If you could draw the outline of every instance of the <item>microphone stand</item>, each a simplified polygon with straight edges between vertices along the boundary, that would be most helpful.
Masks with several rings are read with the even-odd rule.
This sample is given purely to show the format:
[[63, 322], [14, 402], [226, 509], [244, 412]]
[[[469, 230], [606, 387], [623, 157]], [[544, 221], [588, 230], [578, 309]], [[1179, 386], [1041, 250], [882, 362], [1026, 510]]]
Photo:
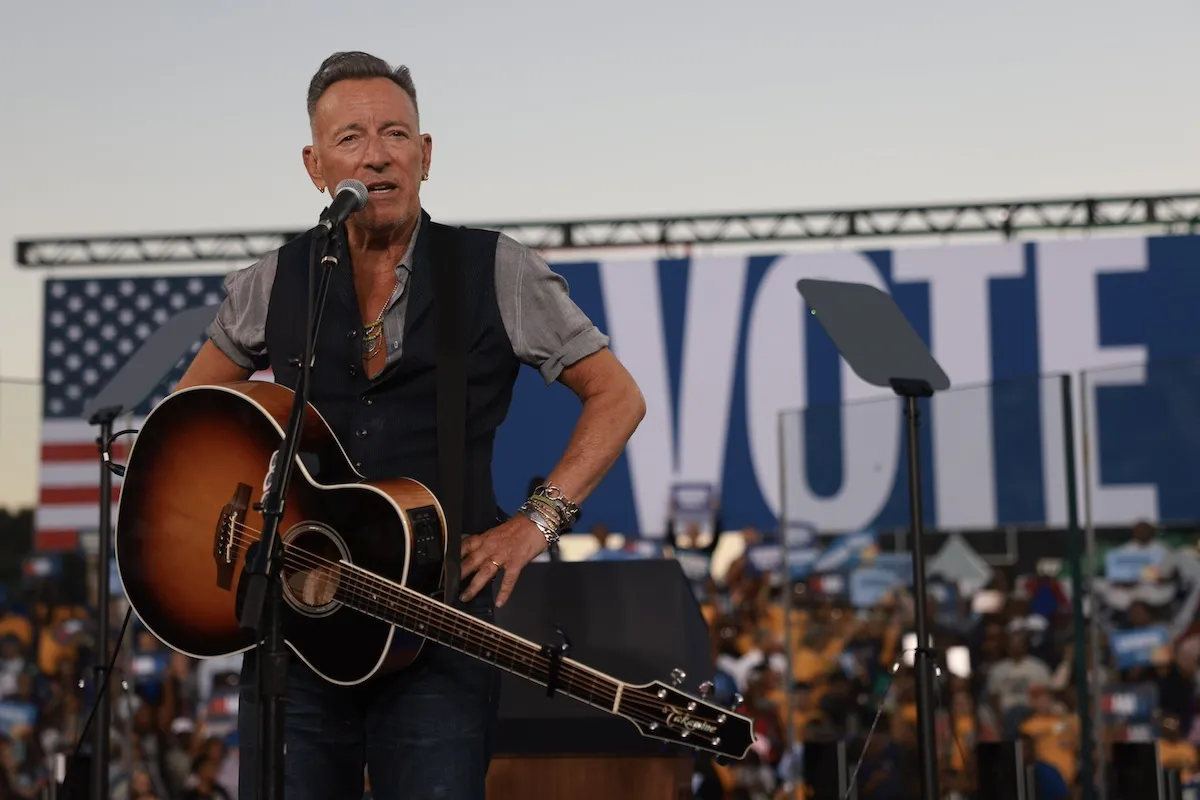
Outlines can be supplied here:
[[97, 443], [101, 458], [99, 515], [97, 594], [97, 620], [98, 626], [94, 673], [94, 690], [96, 694], [94, 703], [95, 723], [91, 770], [91, 798], [101, 800], [109, 796], [110, 758], [111, 697], [107, 691], [111, 668], [108, 664], [110, 657], [115, 661], [116, 653], [110, 654], [110, 622], [109, 618], [110, 592], [110, 565], [112, 546], [112, 493], [113, 463], [111, 458], [114, 421], [122, 410], [119, 405], [97, 410], [88, 421], [100, 429]]
[[[291, 362], [299, 371], [287, 428], [279, 448], [272, 457], [260, 509], [263, 519], [263, 533], [252, 562], [248, 562], [244, 574], [248, 582], [238, 620], [242, 629], [256, 631], [258, 643], [257, 659], [258, 697], [259, 792], [256, 800], [283, 800], [285, 781], [284, 706], [289, 658], [282, 631], [282, 545], [279, 540], [278, 529], [284, 514], [286, 496], [292, 477], [308, 400], [310, 371], [313, 365], [316, 339], [333, 269], [337, 264], [335, 241], [337, 232], [323, 224], [314, 229], [310, 255], [304, 355], [299, 364]], [[314, 303], [314, 279], [319, 268], [320, 274]]]

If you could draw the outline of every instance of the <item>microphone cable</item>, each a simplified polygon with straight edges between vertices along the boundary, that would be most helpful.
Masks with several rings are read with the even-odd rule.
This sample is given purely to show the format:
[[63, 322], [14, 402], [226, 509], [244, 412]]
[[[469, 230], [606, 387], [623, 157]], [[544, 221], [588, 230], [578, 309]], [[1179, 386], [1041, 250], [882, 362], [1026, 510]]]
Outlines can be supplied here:
[[895, 677], [901, 668], [904, 656], [910, 652], [916, 652], [916, 647], [908, 650], [903, 650], [888, 672], [887, 682], [882, 695], [878, 701], [875, 714], [860, 752], [854, 769], [847, 784], [847, 788], [841, 800], [847, 800], [855, 789], [856, 781], [870, 743], [874, 735], [885, 706], [889, 698]]

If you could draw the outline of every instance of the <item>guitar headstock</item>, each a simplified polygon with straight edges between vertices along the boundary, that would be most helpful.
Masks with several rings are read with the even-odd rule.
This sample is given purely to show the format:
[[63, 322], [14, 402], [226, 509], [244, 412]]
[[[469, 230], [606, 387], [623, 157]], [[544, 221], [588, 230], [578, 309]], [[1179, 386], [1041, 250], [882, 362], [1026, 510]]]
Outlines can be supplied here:
[[[659, 681], [639, 686], [624, 686], [616, 712], [632, 722], [644, 736], [655, 738], [739, 760], [744, 757], [755, 740], [753, 721], [731, 709], [724, 708], [708, 700], [686, 693], [677, 688], [683, 674], [677, 670], [675, 684], [669, 685]], [[707, 682], [702, 688], [704, 695], [711, 691], [712, 684]], [[735, 706], [741, 702], [740, 696], [736, 696]]]

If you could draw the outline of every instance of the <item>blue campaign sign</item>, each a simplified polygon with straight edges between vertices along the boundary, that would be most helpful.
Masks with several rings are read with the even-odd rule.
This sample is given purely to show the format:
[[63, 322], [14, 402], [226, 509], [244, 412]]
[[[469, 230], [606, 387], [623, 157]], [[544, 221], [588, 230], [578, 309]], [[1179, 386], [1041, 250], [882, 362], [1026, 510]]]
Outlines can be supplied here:
[[[756, 544], [745, 551], [748, 565], [754, 573], [778, 575], [781, 571], [784, 549], [778, 544]], [[787, 547], [787, 561], [790, 580], [803, 580], [813, 573], [815, 565], [821, 556], [820, 546]]]
[[[627, 448], [585, 504], [584, 525], [600, 522], [627, 536], [663, 537], [671, 507], [671, 486], [688, 483], [716, 486], [724, 527], [778, 530], [780, 514], [829, 534], [907, 526], [908, 505], [901, 408], [889, 389], [867, 385], [848, 369], [794, 287], [799, 279], [831, 279], [873, 285], [890, 295], [945, 369], [954, 387], [924, 403], [922, 435], [926, 521], [945, 530], [991, 529], [1012, 524], [1063, 526], [1067, 520], [1061, 404], [1058, 381], [1035, 377], [1090, 370], [1075, 423], [1089, 425], [1091, 521], [1098, 526], [1126, 525], [1135, 520], [1200, 518], [1200, 497], [1191, 478], [1200, 471], [1200, 449], [1186, 433], [1200, 425], [1200, 406], [1193, 402], [1200, 376], [1200, 236], [1132, 236], [872, 250], [632, 259], [621, 253], [599, 260], [552, 263], [581, 309], [605, 332], [644, 394], [648, 413]], [[494, 473], [499, 502], [511, 512], [523, 501], [531, 475], [545, 475], [561, 459], [579, 415], [579, 402], [563, 385], [547, 387], [534, 369], [521, 370], [509, 417], [496, 436]], [[47, 281], [48, 302], [67, 293], [82, 300], [90, 278]], [[54, 361], [53, 375], [76, 386], [90, 366], [84, 358], [70, 375]], [[60, 320], [46, 314], [47, 341], [57, 341]], [[175, 298], [145, 293], [166, 314]], [[47, 401], [47, 415], [67, 407], [58, 396]], [[1083, 429], [1077, 431], [1077, 463], [1082, 464]], [[202, 295], [178, 297], [184, 303], [202, 303]]]
[[1105, 577], [1110, 581], [1118, 583], [1137, 583], [1145, 578], [1145, 573], [1158, 564], [1162, 556], [1162, 551], [1155, 549], [1116, 548], [1106, 553], [1105, 560]]
[[899, 583], [906, 587], [911, 586], [913, 579], [913, 555], [908, 552], [878, 552], [870, 562], [871, 567], [878, 570], [885, 570], [891, 572]]
[[10, 700], [0, 701], [0, 732], [11, 737], [17, 728], [32, 728], [37, 719], [37, 707], [33, 704]]
[[1115, 630], [1110, 633], [1110, 647], [1118, 669], [1129, 669], [1134, 667], [1151, 665], [1158, 650], [1168, 645], [1169, 637], [1166, 626], [1154, 626], [1144, 628], [1125, 630]]
[[714, 486], [707, 483], [679, 483], [671, 487], [671, 514], [675, 527], [676, 537], [680, 536], [693, 526], [699, 532], [711, 535], [716, 516], [718, 497]]
[[715, 488], [711, 483], [681, 483], [673, 486], [671, 500], [673, 512], [677, 515], [684, 515], [699, 517], [713, 513], [716, 501]]
[[832, 539], [812, 568], [816, 571], [825, 573], [832, 572], [847, 572], [857, 568], [860, 564], [872, 562], [878, 555], [877, 535], [870, 531], [844, 534]]
[[901, 582], [893, 571], [870, 567], [861, 567], [851, 571], [849, 579], [849, 590], [850, 602], [857, 608], [869, 608], [874, 606], [882, 600], [887, 593], [902, 586]]
[[1157, 685], [1153, 683], [1141, 684], [1117, 684], [1102, 690], [1101, 709], [1106, 719], [1111, 722], [1142, 723], [1152, 721], [1159, 704], [1159, 694]]

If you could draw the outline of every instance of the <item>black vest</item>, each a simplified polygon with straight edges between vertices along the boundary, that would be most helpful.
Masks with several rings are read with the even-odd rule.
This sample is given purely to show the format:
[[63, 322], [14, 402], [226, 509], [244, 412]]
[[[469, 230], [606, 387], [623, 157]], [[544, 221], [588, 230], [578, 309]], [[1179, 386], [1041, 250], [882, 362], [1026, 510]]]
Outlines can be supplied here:
[[[366, 376], [362, 361], [362, 323], [348, 255], [343, 248], [333, 274], [317, 340], [309, 401], [326, 419], [359, 472], [369, 480], [410, 477], [426, 485], [436, 496], [442, 497], [438, 464], [436, 352], [433, 269], [463, 269], [467, 351], [467, 387], [464, 507], [462, 522], [463, 535], [483, 532], [497, 523], [498, 511], [492, 483], [492, 457], [495, 431], [507, 415], [519, 364], [502, 321], [495, 292], [496, 232], [437, 225], [423, 212], [408, 282], [402, 357], [373, 380]], [[284, 245], [279, 252], [265, 331], [266, 347], [276, 383], [294, 388], [302, 355], [311, 235], [310, 231]]]

